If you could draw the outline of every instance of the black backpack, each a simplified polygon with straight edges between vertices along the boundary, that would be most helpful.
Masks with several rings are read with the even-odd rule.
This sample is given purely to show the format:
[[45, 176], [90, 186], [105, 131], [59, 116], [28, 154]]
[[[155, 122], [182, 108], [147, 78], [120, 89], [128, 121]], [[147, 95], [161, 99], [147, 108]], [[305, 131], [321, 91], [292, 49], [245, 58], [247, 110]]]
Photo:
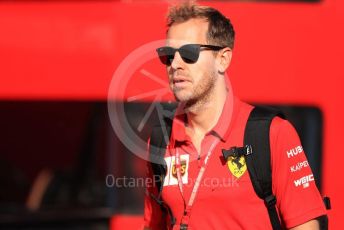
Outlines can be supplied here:
[[[226, 161], [229, 156], [237, 157], [244, 156], [251, 181], [256, 193], [259, 198], [263, 199], [268, 212], [271, 224], [274, 230], [279, 230], [283, 228], [278, 216], [278, 212], [276, 208], [276, 198], [272, 191], [272, 177], [270, 159], [270, 126], [274, 117], [279, 116], [285, 118], [282, 114], [275, 110], [259, 107], [254, 107], [249, 116], [245, 129], [243, 147], [233, 147], [228, 150], [221, 150]], [[163, 211], [169, 215], [171, 225], [175, 225], [175, 219], [169, 207], [163, 201], [160, 196], [162, 191], [164, 179], [167, 171], [167, 167], [164, 159], [165, 149], [169, 142], [172, 126], [172, 117], [165, 117], [163, 125], [156, 126], [153, 128], [150, 140], [150, 154], [152, 171], [154, 175], [159, 177], [159, 180], [155, 180], [155, 184], [158, 189], [158, 196], [150, 195], [160, 206]], [[327, 216], [322, 216], [318, 218], [321, 229], [327, 230], [328, 223]], [[328, 197], [325, 197], [324, 200], [326, 208], [330, 210], [330, 202]], [[258, 151], [260, 154], [253, 154]]]

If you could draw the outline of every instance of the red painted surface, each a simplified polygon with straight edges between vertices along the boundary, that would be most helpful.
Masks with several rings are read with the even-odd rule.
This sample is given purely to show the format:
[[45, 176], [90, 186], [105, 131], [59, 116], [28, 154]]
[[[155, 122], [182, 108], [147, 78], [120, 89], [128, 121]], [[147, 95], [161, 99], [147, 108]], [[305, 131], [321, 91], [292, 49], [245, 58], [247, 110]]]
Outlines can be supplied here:
[[123, 228], [127, 229], [138, 230], [143, 230], [144, 225], [143, 222], [143, 217], [139, 215], [117, 215], [113, 217], [110, 222], [110, 228], [114, 230], [119, 229], [123, 229]]
[[[164, 19], [167, 8], [167, 1], [145, 3], [141, 1], [126, 2], [112, 1], [53, 1], [49, 2], [37, 1], [6, 1], [0, 3], [0, 100], [43, 100], [53, 100], [60, 99], [75, 100], [106, 99], [111, 78], [121, 62], [135, 49], [149, 42], [164, 38]], [[325, 0], [319, 3], [229, 3], [221, 2], [209, 4], [218, 8], [233, 21], [237, 34], [232, 66], [228, 72], [235, 92], [244, 100], [268, 103], [287, 103], [309, 105], [316, 105], [322, 109], [324, 116], [324, 138], [323, 193], [331, 196], [333, 209], [329, 213], [332, 229], [340, 229], [344, 224], [344, 220], [341, 216], [341, 209], [344, 202], [344, 187], [341, 176], [344, 159], [341, 149], [344, 126], [343, 90], [344, 72], [342, 62], [344, 55], [344, 2], [337, 0]], [[131, 96], [157, 88], [159, 85], [144, 78], [138, 71], [142, 68], [148, 70], [163, 79], [165, 75], [164, 70], [156, 59], [137, 67], [127, 87], [126, 96]]]

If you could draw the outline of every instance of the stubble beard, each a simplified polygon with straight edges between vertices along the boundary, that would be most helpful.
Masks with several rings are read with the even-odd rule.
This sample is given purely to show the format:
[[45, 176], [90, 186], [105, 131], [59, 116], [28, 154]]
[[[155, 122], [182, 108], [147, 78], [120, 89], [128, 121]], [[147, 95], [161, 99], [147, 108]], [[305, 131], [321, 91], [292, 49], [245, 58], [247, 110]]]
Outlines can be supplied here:
[[[202, 79], [200, 79], [197, 85], [193, 85], [192, 89], [187, 91], [181, 88], [173, 88], [173, 92], [176, 100], [182, 104], [184, 108], [184, 112], [188, 112], [195, 113], [212, 105], [211, 99], [215, 89], [216, 80], [216, 76], [215, 72], [209, 72], [204, 75]], [[191, 83], [194, 84], [194, 81]]]

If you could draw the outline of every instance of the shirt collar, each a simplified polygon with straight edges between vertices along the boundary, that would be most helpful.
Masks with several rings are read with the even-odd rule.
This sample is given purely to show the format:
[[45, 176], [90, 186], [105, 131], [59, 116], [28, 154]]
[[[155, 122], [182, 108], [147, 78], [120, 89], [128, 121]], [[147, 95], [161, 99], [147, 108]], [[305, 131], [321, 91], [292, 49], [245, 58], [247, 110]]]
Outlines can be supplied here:
[[[238, 110], [239, 105], [238, 100], [235, 96], [231, 98], [227, 96], [222, 112], [217, 123], [211, 131], [206, 135], [210, 134], [218, 136], [224, 143], [227, 140], [229, 135], [235, 119], [239, 109]], [[176, 141], [182, 142], [191, 141], [190, 137], [186, 134], [185, 130], [186, 116], [181, 106], [178, 106], [173, 120], [171, 138], [173, 144]]]

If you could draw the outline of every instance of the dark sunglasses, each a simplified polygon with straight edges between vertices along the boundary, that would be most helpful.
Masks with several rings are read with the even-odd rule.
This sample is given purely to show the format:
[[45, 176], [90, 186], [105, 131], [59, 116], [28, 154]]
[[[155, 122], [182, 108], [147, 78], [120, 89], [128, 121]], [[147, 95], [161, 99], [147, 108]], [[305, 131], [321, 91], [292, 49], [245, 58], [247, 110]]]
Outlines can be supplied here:
[[174, 58], [176, 52], [178, 51], [183, 61], [189, 64], [196, 63], [199, 57], [200, 52], [203, 47], [207, 50], [212, 50], [217, 51], [222, 49], [226, 47], [215, 46], [213, 45], [192, 44], [186, 44], [177, 49], [172, 47], [167, 46], [156, 49], [157, 52], [160, 60], [163, 64], [169, 66], [172, 62]]

